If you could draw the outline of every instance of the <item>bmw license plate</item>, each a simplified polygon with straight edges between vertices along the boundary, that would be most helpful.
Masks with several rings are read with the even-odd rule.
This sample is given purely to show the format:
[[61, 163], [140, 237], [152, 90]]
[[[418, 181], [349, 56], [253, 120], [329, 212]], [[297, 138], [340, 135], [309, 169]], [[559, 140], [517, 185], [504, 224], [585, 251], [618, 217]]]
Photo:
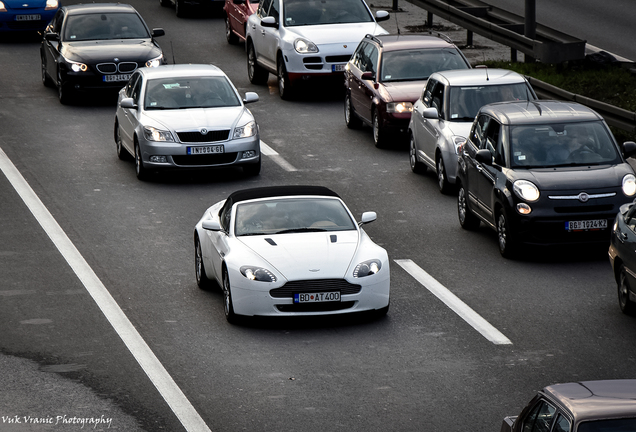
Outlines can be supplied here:
[[324, 302], [340, 302], [340, 292], [334, 292], [307, 293], [294, 293], [294, 304], [301, 303]]
[[336, 64], [332, 65], [332, 72], [344, 72], [346, 67], [346, 64]]
[[16, 15], [15, 18], [16, 21], [36, 21], [41, 20], [41, 15], [37, 14], [34, 14], [30, 15]]
[[577, 231], [592, 230], [607, 229], [607, 219], [602, 219], [600, 220], [593, 220], [573, 221], [569, 221], [565, 222], [565, 229], [568, 231]]
[[103, 77], [103, 81], [106, 82], [114, 82], [127, 81], [131, 78], [131, 74], [116, 74], [114, 75], [104, 75]]
[[216, 145], [214, 146], [209, 146], [191, 147], [187, 147], [187, 155], [212, 154], [219, 153], [224, 153], [224, 145]]

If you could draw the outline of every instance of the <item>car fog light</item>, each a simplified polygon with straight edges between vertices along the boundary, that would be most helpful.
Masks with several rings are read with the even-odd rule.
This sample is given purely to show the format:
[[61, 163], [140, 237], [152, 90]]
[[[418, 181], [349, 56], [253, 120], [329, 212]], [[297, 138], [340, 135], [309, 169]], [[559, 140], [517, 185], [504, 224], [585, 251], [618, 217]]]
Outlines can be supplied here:
[[243, 154], [243, 159], [245, 159], [252, 158], [256, 156], [256, 151], [252, 150], [248, 150], [250, 151], [244, 151]]
[[167, 157], [165, 156], [161, 156], [154, 155], [150, 156], [150, 162], [157, 163], [167, 163]]
[[518, 203], [516, 207], [519, 214], [525, 215], [530, 214], [532, 210], [530, 206], [528, 204], [524, 203]]

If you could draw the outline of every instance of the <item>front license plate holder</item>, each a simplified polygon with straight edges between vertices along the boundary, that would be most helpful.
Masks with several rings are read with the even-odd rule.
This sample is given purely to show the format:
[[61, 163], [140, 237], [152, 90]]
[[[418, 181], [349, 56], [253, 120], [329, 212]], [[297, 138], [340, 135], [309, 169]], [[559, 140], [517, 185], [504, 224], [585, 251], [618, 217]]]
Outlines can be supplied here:
[[103, 77], [103, 81], [106, 82], [122, 82], [130, 80], [131, 74], [115, 74], [113, 75], [104, 75]]
[[336, 64], [332, 65], [332, 72], [344, 72], [346, 67], [346, 64]]
[[224, 145], [214, 145], [212, 146], [207, 146], [187, 147], [187, 155], [194, 155], [215, 154], [224, 153]]
[[340, 291], [334, 291], [332, 292], [306, 293], [294, 293], [293, 297], [294, 301], [294, 304], [311, 303], [334, 302], [340, 302]]
[[16, 21], [36, 21], [41, 20], [41, 15], [39, 14], [32, 14], [28, 15], [16, 15], [15, 18]]
[[565, 230], [569, 232], [580, 231], [597, 230], [606, 229], [608, 225], [607, 219], [599, 219], [595, 220], [569, 221], [565, 221]]

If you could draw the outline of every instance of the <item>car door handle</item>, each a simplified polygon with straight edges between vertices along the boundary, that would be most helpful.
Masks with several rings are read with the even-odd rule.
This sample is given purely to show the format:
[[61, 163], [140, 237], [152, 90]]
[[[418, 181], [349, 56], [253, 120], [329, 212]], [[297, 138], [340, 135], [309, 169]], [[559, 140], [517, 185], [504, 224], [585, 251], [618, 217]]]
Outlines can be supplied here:
[[623, 232], [619, 232], [617, 237], [620, 242], [623, 243], [628, 239], [628, 238], [627, 234]]

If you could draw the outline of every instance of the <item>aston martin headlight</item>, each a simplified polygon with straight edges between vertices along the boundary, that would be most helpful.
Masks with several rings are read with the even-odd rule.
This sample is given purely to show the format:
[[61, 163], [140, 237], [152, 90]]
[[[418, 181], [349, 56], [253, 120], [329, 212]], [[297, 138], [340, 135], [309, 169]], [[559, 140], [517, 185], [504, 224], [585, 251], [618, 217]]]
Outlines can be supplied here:
[[388, 103], [387, 106], [387, 113], [401, 113], [412, 112], [413, 108], [413, 104], [410, 102], [396, 102], [394, 103]]
[[168, 131], [160, 130], [149, 126], [147, 126], [143, 129], [146, 140], [153, 141], [173, 141], [172, 134]]
[[163, 58], [163, 54], [160, 56], [150, 60], [146, 61], [145, 66], [148, 67], [157, 67], [161, 65], [162, 63]]
[[244, 266], [240, 268], [240, 273], [248, 279], [256, 281], [269, 282], [276, 282], [276, 278], [275, 275], [265, 268], [253, 266]]
[[58, 8], [59, 4], [58, 0], [47, 0], [46, 3], [45, 10], [53, 10]]
[[533, 202], [539, 199], [540, 194], [539, 190], [535, 184], [529, 181], [523, 180], [518, 180], [513, 183], [513, 189], [516, 195], [520, 198], [526, 201]]
[[255, 135], [257, 130], [256, 121], [251, 121], [243, 126], [235, 128], [233, 137], [234, 139], [239, 138], [245, 138], [250, 137]]
[[380, 270], [381, 266], [381, 261], [376, 259], [371, 259], [373, 260], [368, 260], [361, 263], [356, 266], [353, 273], [353, 277], [359, 278], [375, 274]]
[[305, 39], [300, 38], [295, 40], [294, 45], [295, 50], [299, 53], [303, 54], [308, 53], [314, 53], [318, 52], [318, 48], [317, 47], [314, 43], [310, 41]]
[[625, 195], [628, 196], [633, 196], [636, 192], [636, 178], [633, 174], [628, 174], [623, 177], [622, 184], [622, 189]]

